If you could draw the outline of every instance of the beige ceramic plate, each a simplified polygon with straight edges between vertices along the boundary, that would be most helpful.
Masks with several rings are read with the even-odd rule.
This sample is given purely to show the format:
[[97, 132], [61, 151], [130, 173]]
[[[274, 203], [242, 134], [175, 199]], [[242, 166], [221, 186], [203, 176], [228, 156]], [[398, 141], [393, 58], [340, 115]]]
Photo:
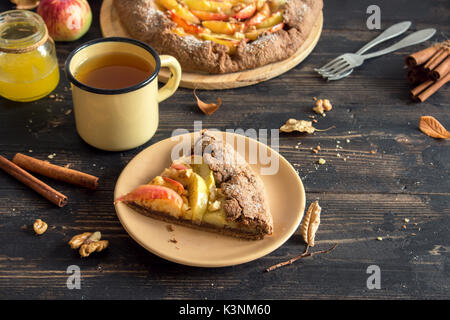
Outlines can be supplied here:
[[[270, 167], [257, 163], [251, 167], [262, 177], [269, 199], [270, 207], [274, 222], [274, 231], [272, 236], [266, 236], [263, 240], [249, 241], [175, 225], [173, 232], [169, 232], [167, 228], [168, 223], [146, 217], [134, 211], [121, 202], [115, 206], [118, 217], [125, 229], [135, 241], [151, 252], [165, 259], [182, 264], [203, 267], [219, 267], [236, 265], [254, 260], [270, 253], [282, 245], [297, 229], [302, 219], [305, 206], [305, 193], [303, 185], [295, 170], [287, 160], [266, 145], [244, 136], [231, 133], [222, 133], [226, 135], [232, 135], [236, 142], [235, 148], [241, 143], [245, 144], [245, 158], [250, 163], [248, 155], [250, 148], [258, 147], [259, 154], [275, 154], [273, 158], [278, 159], [279, 169], [275, 175], [261, 175], [261, 169]], [[161, 141], [145, 149], [129, 162], [121, 174], [117, 182], [114, 195], [114, 199], [131, 191], [139, 185], [147, 183], [171, 164], [171, 152], [174, 146], [180, 143], [181, 139], [192, 138], [194, 134], [188, 134]], [[172, 238], [176, 239], [177, 243], [170, 242]]]

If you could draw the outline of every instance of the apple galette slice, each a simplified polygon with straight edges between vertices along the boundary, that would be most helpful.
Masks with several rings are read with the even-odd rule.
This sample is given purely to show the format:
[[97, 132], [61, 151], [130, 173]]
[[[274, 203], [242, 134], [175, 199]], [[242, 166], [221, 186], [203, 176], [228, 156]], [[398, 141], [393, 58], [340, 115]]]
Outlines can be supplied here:
[[[200, 141], [202, 150], [208, 149], [210, 153], [205, 153], [201, 156], [194, 156], [182, 158], [174, 161], [170, 167], [165, 170], [146, 185], [141, 185], [129, 193], [117, 199], [115, 203], [122, 202], [138, 212], [147, 216], [168, 222], [246, 239], [261, 239], [266, 235], [272, 234], [273, 224], [263, 184], [260, 178], [253, 172], [248, 164], [228, 145], [224, 144], [215, 137], [204, 131]], [[214, 156], [221, 155], [221, 160]]]

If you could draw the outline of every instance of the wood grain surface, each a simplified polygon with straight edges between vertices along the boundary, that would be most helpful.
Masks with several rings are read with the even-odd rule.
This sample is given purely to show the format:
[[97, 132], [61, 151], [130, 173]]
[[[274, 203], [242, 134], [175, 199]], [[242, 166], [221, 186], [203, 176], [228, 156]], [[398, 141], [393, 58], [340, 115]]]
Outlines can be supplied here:
[[[42, 178], [49, 184], [69, 197], [69, 204], [63, 208], [56, 207], [6, 174], [0, 173], [0, 298], [45, 299], [331, 299], [448, 299], [450, 295], [449, 259], [450, 255], [450, 141], [430, 138], [418, 130], [419, 116], [432, 115], [449, 129], [449, 86], [444, 87], [424, 103], [411, 102], [403, 61], [406, 55], [443, 39], [450, 34], [448, 1], [380, 0], [382, 30], [399, 21], [413, 20], [411, 31], [432, 27], [437, 28], [438, 34], [429, 41], [368, 62], [344, 80], [326, 83], [312, 70], [342, 53], [356, 51], [381, 32], [366, 28], [366, 9], [373, 1], [327, 0], [324, 9], [324, 29], [317, 47], [302, 64], [279, 77], [253, 86], [223, 91], [197, 91], [200, 98], [211, 103], [222, 97], [223, 106], [209, 118], [198, 111], [192, 89], [180, 89], [169, 99], [161, 104], [160, 125], [154, 137], [142, 147], [126, 152], [103, 152], [86, 145], [76, 134], [69, 85], [63, 73], [63, 64], [68, 54], [80, 44], [101, 36], [99, 23], [100, 1], [91, 1], [95, 21], [88, 33], [77, 42], [56, 44], [62, 79], [55, 93], [59, 99], [47, 97], [33, 103], [16, 103], [0, 98], [0, 153], [10, 160], [18, 151], [44, 160], [55, 153], [51, 162], [99, 176], [99, 189], [90, 191]], [[314, 126], [321, 129], [336, 126], [331, 130], [310, 135], [281, 134], [279, 151], [297, 169], [306, 189], [307, 205], [317, 199], [322, 207], [321, 225], [316, 236], [315, 250], [328, 249], [334, 241], [340, 243], [333, 252], [298, 261], [292, 265], [267, 273], [263, 272], [265, 268], [303, 252], [304, 244], [298, 231], [280, 249], [256, 261], [233, 267], [211, 269], [188, 267], [168, 262], [149, 253], [130, 238], [117, 219], [112, 202], [115, 182], [123, 167], [143, 148], [168, 137], [177, 128], [193, 129], [194, 121], [201, 120], [203, 127], [221, 129], [278, 128], [289, 118], [306, 119], [312, 114], [313, 97], [330, 98], [334, 108]], [[111, 245], [107, 250], [83, 259], [66, 244], [74, 234], [99, 229]], [[69, 290], [66, 285], [69, 265], [78, 265], [81, 270], [81, 290]], [[369, 265], [378, 265], [381, 270], [381, 289], [369, 290], [366, 285]], [[43, 236], [36, 236], [31, 226], [37, 217], [47, 222], [50, 228]], [[5, 0], [0, 5], [0, 11], [14, 8]], [[318, 155], [311, 152], [318, 144], [322, 147]], [[316, 163], [320, 157], [327, 161], [323, 166]]]
[[[290, 70], [302, 62], [312, 51], [316, 45], [321, 35], [323, 24], [323, 16], [322, 13], [311, 31], [310, 35], [294, 55], [285, 60], [260, 67], [255, 69], [232, 73], [224, 74], [212, 74], [185, 72], [182, 73], [182, 77], [179, 85], [184, 88], [214, 90], [235, 88], [248, 86], [272, 79]], [[106, 37], [120, 36], [123, 37], [130, 37], [127, 31], [123, 26], [113, 5], [113, 0], [103, 0], [100, 13], [100, 24], [102, 35]], [[158, 75], [158, 79], [163, 82], [167, 82], [171, 75], [168, 69], [163, 68]]]

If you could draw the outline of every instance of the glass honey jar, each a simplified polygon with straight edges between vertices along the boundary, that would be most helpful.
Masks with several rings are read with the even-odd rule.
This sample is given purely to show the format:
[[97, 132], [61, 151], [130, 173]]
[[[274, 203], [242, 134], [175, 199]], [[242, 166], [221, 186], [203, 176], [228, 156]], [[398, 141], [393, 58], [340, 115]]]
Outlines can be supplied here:
[[55, 89], [59, 81], [60, 77], [54, 42], [50, 37], [43, 19], [37, 14], [31, 11], [19, 10], [12, 10], [0, 13], [0, 95], [10, 100], [24, 102], [37, 100], [45, 96]]

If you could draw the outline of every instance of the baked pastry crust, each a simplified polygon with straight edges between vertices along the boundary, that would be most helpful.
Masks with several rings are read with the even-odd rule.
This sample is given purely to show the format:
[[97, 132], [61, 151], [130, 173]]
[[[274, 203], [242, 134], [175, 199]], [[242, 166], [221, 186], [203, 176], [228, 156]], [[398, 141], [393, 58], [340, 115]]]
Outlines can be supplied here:
[[264, 34], [254, 41], [246, 43], [242, 41], [237, 48], [235, 54], [229, 55], [227, 46], [210, 41], [200, 40], [193, 36], [180, 36], [173, 32], [177, 26], [163, 11], [159, 10], [154, 0], [114, 0], [114, 4], [123, 25], [132, 37], [149, 44], [160, 54], [168, 54], [174, 56], [180, 63], [184, 71], [203, 72], [215, 74], [235, 72], [259, 67], [289, 58], [298, 50], [308, 37], [321, 12], [323, 5], [323, 0], [287, 0], [283, 16], [285, 28], [274, 33]]
[[216, 184], [220, 187], [225, 197], [224, 210], [228, 221], [237, 221], [257, 231], [261, 238], [266, 234], [272, 234], [273, 230], [273, 222], [264, 186], [260, 177], [255, 174], [248, 163], [239, 154], [235, 152], [232, 146], [223, 142], [221, 136], [210, 131], [203, 130], [201, 138], [195, 143], [202, 146], [197, 149], [202, 150], [202, 155], [205, 162], [213, 172]]

